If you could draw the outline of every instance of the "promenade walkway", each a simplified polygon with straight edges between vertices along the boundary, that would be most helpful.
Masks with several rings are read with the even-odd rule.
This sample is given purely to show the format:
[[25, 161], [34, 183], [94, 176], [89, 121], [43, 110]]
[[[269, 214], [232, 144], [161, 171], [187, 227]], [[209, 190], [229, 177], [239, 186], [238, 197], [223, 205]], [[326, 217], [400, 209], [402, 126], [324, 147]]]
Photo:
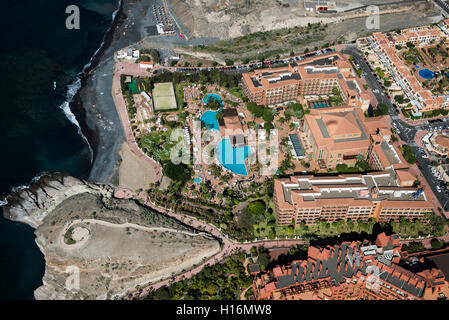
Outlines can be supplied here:
[[135, 76], [150, 76], [151, 74], [147, 71], [139, 67], [139, 64], [124, 63], [116, 61], [113, 79], [112, 88], [113, 98], [124, 130], [127, 141], [133, 153], [146, 162], [153, 168], [155, 174], [154, 177], [154, 183], [162, 181], [162, 169], [159, 163], [145, 154], [138, 146], [135, 140], [132, 130], [125, 101], [121, 91], [120, 78], [121, 74], [131, 74]]

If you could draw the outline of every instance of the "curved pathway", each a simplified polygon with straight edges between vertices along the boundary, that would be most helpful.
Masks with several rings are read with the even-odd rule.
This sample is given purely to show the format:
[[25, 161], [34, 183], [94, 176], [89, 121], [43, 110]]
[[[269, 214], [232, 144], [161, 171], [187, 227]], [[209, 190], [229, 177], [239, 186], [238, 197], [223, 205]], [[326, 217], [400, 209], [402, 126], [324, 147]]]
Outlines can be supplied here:
[[[173, 283], [184, 279], [188, 279], [197, 274], [206, 266], [211, 266], [221, 261], [226, 257], [240, 250], [245, 252], [249, 252], [254, 247], [262, 246], [266, 248], [284, 248], [307, 244], [304, 240], [300, 239], [286, 240], [266, 240], [242, 243], [235, 241], [229, 238], [216, 227], [213, 225], [190, 216], [174, 212], [173, 210], [158, 206], [151, 201], [143, 190], [136, 197], [143, 201], [144, 205], [155, 211], [173, 218], [193, 228], [202, 230], [211, 234], [221, 241], [221, 251], [205, 260], [199, 265], [195, 266], [190, 270], [176, 276], [167, 279], [144, 287], [140, 293], [134, 293], [135, 298], [143, 297], [150, 291], [159, 289], [164, 286], [169, 286]], [[438, 239], [445, 241], [449, 240], [449, 233]], [[417, 239], [416, 242], [426, 242], [431, 241], [428, 239]], [[411, 240], [401, 240], [401, 243], [406, 244]]]
[[78, 219], [70, 222], [64, 229], [65, 232], [72, 226], [76, 224], [85, 223], [92, 223], [114, 228], [131, 228], [143, 231], [158, 231], [175, 233], [179, 233], [194, 237], [204, 235], [210, 236], [208, 233], [202, 232], [195, 233], [184, 230], [181, 230], [164, 227], [149, 227], [136, 224], [127, 222], [122, 224], [114, 223], [98, 219]]

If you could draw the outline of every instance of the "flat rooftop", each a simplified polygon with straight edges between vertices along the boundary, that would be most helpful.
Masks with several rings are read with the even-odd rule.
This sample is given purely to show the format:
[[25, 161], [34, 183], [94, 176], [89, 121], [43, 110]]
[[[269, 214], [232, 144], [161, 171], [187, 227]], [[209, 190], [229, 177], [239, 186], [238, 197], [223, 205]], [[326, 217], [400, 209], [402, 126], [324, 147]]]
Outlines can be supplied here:
[[[289, 203], [293, 204], [292, 194], [295, 193], [302, 197], [304, 201], [314, 201], [322, 199], [338, 199], [371, 200], [412, 201], [426, 201], [424, 193], [413, 199], [413, 194], [419, 189], [414, 187], [402, 187], [397, 183], [394, 169], [388, 169], [387, 171], [362, 174], [329, 175], [325, 176], [292, 176], [288, 181], [283, 181], [282, 188], [284, 199]], [[377, 198], [373, 197], [373, 188], [377, 189]]]

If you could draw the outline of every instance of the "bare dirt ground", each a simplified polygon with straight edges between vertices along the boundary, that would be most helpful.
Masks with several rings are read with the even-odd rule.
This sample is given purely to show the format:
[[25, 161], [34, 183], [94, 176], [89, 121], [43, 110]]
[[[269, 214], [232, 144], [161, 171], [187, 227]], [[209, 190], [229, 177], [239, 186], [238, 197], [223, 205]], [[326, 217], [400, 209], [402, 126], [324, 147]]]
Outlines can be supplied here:
[[[174, 275], [190, 268], [208, 257], [217, 253], [220, 249], [219, 243], [209, 235], [201, 233], [172, 219], [145, 209], [133, 201], [112, 199], [107, 199], [103, 204], [99, 197], [89, 194], [81, 194], [67, 199], [45, 218], [43, 224], [36, 229], [36, 241], [45, 255], [46, 263], [46, 271], [43, 280], [44, 285], [36, 290], [35, 295], [37, 299], [108, 299], [124, 295], [138, 286], [154, 282]], [[75, 269], [79, 269], [79, 289], [67, 290], [66, 281]], [[83, 230], [81, 239], [79, 232]], [[66, 241], [71, 237], [71, 242]]]
[[120, 153], [121, 161], [119, 169], [119, 187], [126, 188], [132, 190], [144, 189], [148, 188], [149, 184], [154, 181], [155, 175], [154, 168], [145, 161], [134, 154], [127, 143], [123, 143]]
[[[186, 54], [201, 59], [213, 60], [223, 65], [226, 58], [232, 59], [238, 64], [246, 58], [255, 61], [273, 58], [278, 55], [282, 57], [289, 56], [292, 50], [296, 55], [303, 52], [306, 48], [310, 50], [340, 43], [346, 43], [375, 32], [382, 32], [431, 24], [439, 21], [443, 18], [436, 7], [431, 3], [424, 1], [408, 2], [392, 5], [380, 5], [379, 29], [368, 29], [366, 8], [349, 11], [341, 11], [382, 2], [371, 0], [347, 0], [338, 2], [339, 12], [322, 14], [305, 12], [302, 1], [237, 0], [223, 0], [219, 1], [205, 0], [170, 0], [171, 6], [185, 26], [189, 26], [191, 33], [197, 37], [222, 39], [204, 46], [188, 41], [184, 44], [162, 42], [155, 39], [144, 39], [144, 46], [172, 50], [179, 54]], [[318, 29], [313, 25], [307, 23], [321, 22]], [[289, 7], [283, 6], [288, 2]], [[188, 16], [187, 21], [183, 18]]]
[[[383, 3], [377, 0], [355, 0], [333, 1], [330, 8], [336, 12], [323, 14], [306, 11], [302, 0], [187, 0], [170, 0], [171, 6], [178, 17], [193, 35], [200, 37], [215, 37], [221, 39], [228, 39], [259, 31], [265, 31], [284, 28], [290, 28], [296, 26], [304, 26], [308, 24], [317, 22], [330, 23], [341, 21], [349, 16], [366, 12], [366, 6]], [[405, 2], [400, 4], [378, 6], [381, 11], [415, 6]], [[428, 10], [437, 11], [432, 4], [427, 3]], [[416, 7], [426, 3], [419, 2]], [[362, 8], [352, 11], [345, 10]]]

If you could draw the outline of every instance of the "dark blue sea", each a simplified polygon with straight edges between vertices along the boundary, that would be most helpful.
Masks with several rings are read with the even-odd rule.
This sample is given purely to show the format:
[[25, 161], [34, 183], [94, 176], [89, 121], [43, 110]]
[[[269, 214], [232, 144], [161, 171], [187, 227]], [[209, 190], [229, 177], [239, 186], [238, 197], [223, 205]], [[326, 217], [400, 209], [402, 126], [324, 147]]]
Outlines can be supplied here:
[[[118, 0], [15, 0], [0, 2], [0, 39], [1, 43], [0, 60], [0, 200], [13, 189], [26, 185], [35, 177], [44, 172], [51, 171], [63, 171], [78, 177], [86, 176], [90, 167], [91, 154], [88, 144], [81, 134], [76, 120], [65, 102], [70, 99], [79, 87], [78, 75], [88, 63], [102, 43], [105, 33], [111, 25], [113, 13], [118, 8]], [[45, 264], [44, 258], [35, 242], [34, 230], [26, 225], [5, 220], [1, 213], [0, 223], [0, 299], [33, 299], [33, 291], [42, 284]], [[69, 30], [65, 28], [66, 7], [73, 4], [80, 8], [80, 30]]]

